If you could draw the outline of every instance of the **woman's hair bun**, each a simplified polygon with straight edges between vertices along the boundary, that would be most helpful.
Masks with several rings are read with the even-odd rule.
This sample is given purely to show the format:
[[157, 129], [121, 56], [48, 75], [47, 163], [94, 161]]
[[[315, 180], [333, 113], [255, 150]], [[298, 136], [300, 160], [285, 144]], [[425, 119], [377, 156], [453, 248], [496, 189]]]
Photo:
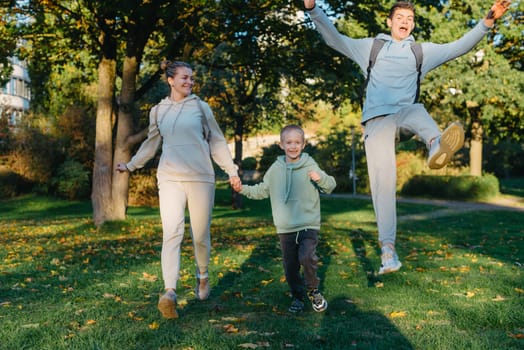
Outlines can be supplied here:
[[168, 60], [165, 60], [161, 61], [160, 65], [160, 69], [165, 70], [166, 70], [171, 62]]

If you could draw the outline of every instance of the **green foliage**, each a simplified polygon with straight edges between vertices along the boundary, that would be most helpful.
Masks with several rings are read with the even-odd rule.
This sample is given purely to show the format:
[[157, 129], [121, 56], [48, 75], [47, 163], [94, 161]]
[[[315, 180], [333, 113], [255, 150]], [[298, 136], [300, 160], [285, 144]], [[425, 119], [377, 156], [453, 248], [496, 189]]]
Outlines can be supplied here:
[[52, 178], [51, 182], [56, 189], [56, 193], [61, 197], [71, 200], [80, 199], [84, 199], [90, 194], [90, 172], [84, 168], [80, 162], [68, 158], [65, 162], [60, 165], [55, 176]]
[[401, 194], [411, 196], [430, 196], [435, 198], [439, 198], [459, 200], [484, 200], [492, 198], [499, 195], [499, 181], [494, 175], [488, 174], [480, 177], [472, 176], [441, 176], [419, 175], [412, 178], [403, 186]]
[[257, 168], [258, 163], [256, 158], [254, 157], [247, 157], [242, 160], [242, 169], [245, 170], [256, 170]]
[[264, 172], [268, 170], [270, 166], [274, 163], [277, 157], [284, 154], [284, 151], [282, 150], [278, 144], [273, 144], [271, 145], [263, 148], [261, 157], [260, 157], [258, 169], [259, 171]]
[[61, 161], [61, 155], [59, 151], [56, 147], [56, 141], [49, 133], [45, 133], [41, 128], [36, 126], [24, 125], [17, 132], [13, 137], [13, 143], [8, 158], [8, 167], [21, 176], [29, 182], [38, 185], [40, 191], [46, 192], [53, 174], [53, 169], [57, 168]]
[[493, 143], [491, 139], [487, 139], [483, 146], [484, 170], [495, 175], [500, 178], [516, 177], [520, 177], [524, 176], [524, 142], [516, 142], [509, 140], [503, 140], [495, 144]]
[[3, 199], [15, 197], [21, 194], [23, 190], [28, 187], [24, 178], [19, 175], [8, 168], [0, 165], [0, 199]]
[[[335, 177], [337, 182], [336, 192], [349, 192], [353, 191], [353, 176], [356, 176], [356, 191], [361, 193], [369, 191], [369, 185], [367, 179], [367, 166], [365, 160], [365, 153], [363, 148], [363, 144], [360, 140], [362, 136], [359, 131], [341, 127], [340, 126], [336, 129], [329, 130], [328, 134], [319, 137], [316, 147], [315, 158], [320, 167], [329, 174]], [[353, 156], [354, 161], [355, 175], [352, 171]]]

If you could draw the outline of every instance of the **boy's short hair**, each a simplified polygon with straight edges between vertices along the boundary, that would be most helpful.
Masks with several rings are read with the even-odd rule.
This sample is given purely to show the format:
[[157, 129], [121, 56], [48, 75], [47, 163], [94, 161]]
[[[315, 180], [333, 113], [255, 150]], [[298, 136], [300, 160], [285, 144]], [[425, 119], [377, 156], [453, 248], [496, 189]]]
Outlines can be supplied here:
[[408, 1], [398, 1], [392, 6], [389, 13], [388, 18], [392, 19], [394, 14], [397, 9], [406, 9], [411, 10], [415, 15], [415, 8], [414, 4]]
[[303, 130], [299, 125], [292, 124], [284, 127], [282, 129], [280, 133], [280, 138], [281, 142], [283, 141], [283, 137], [286, 132], [293, 130], [298, 131], [302, 136], [302, 138], [305, 142], [305, 134]]

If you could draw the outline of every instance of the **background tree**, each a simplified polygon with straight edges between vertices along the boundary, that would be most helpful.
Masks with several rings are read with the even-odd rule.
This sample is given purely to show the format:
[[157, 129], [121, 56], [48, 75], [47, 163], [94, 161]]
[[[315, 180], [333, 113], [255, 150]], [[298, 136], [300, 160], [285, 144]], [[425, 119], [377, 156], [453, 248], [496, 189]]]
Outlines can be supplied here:
[[3, 1], [0, 5], [0, 85], [4, 85], [9, 80], [12, 69], [9, 60], [13, 55], [17, 42], [17, 37], [15, 33], [16, 29], [16, 15], [13, 10], [15, 0], [10, 1]]

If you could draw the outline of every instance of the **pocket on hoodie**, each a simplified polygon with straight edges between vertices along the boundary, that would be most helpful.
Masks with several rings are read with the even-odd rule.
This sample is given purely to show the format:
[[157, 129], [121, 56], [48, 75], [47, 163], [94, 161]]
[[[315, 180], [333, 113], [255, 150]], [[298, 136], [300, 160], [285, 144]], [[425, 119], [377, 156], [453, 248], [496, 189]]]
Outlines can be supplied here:
[[194, 144], [172, 145], [164, 147], [159, 166], [161, 170], [182, 175], [203, 174], [214, 174], [212, 162], [209, 155], [209, 150], [204, 148], [201, 144]]

